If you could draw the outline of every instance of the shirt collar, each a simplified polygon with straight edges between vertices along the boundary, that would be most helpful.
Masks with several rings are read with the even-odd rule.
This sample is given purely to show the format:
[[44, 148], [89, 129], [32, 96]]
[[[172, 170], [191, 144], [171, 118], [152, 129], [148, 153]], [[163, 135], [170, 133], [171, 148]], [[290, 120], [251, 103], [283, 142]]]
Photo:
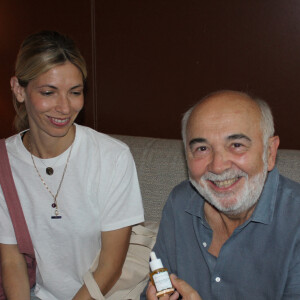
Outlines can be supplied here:
[[187, 201], [186, 212], [201, 218], [203, 220], [205, 220], [204, 211], [204, 203], [205, 203], [204, 199], [190, 182], [189, 182], [191, 190], [191, 194]]
[[279, 173], [276, 167], [271, 171], [269, 172], [262, 192], [254, 212], [250, 219], [253, 221], [268, 224], [271, 222], [273, 217], [275, 206], [277, 192], [279, 181]]
[[[279, 179], [279, 173], [276, 167], [268, 173], [266, 181], [263, 190], [259, 199], [256, 207], [249, 221], [260, 222], [260, 223], [269, 224], [272, 220], [274, 212], [278, 185]], [[187, 203], [186, 209], [185, 211], [190, 214], [201, 218], [203, 222], [205, 222], [204, 209], [204, 202], [205, 202], [203, 198], [190, 183], [192, 191]]]

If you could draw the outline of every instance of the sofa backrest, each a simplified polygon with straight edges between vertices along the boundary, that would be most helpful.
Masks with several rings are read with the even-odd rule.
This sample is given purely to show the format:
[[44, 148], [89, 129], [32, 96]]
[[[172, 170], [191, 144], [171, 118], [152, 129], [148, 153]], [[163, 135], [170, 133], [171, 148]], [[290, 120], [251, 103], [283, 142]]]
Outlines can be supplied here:
[[[159, 221], [161, 217], [161, 212], [169, 194], [174, 187], [182, 181], [187, 179], [188, 175], [183, 144], [181, 140], [142, 137], [118, 135], [111, 135], [114, 137], [126, 143], [130, 148], [136, 164], [143, 200], [145, 212], [145, 217], [146, 221]], [[300, 150], [281, 150], [278, 151], [276, 164], [281, 174], [294, 180], [300, 183]]]

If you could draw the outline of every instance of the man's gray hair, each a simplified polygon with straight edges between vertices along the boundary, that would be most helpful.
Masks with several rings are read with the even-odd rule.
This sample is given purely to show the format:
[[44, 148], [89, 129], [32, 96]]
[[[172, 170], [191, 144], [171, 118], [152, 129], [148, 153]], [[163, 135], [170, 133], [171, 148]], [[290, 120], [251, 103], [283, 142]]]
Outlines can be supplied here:
[[[257, 104], [260, 110], [261, 114], [261, 128], [263, 136], [263, 141], [266, 148], [268, 140], [268, 139], [273, 136], [275, 131], [274, 128], [274, 124], [272, 112], [270, 106], [264, 100], [257, 98], [252, 97], [248, 94], [243, 92], [240, 93], [251, 99]], [[196, 106], [197, 106], [206, 99], [211, 97], [222, 93], [227, 91], [219, 91], [210, 94], [206, 96], [199, 101], [193, 106], [183, 115], [182, 122], [182, 132], [181, 130], [184, 146], [186, 147], [187, 124], [192, 113]]]

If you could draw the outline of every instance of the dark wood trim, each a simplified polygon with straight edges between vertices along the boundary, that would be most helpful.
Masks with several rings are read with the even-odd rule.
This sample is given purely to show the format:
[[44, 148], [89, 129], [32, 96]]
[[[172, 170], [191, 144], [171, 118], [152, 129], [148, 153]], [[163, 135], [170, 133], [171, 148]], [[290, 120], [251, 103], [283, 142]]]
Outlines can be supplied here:
[[92, 107], [93, 115], [92, 113], [93, 120], [92, 124], [94, 129], [98, 129], [98, 107], [97, 86], [97, 63], [96, 65], [97, 59], [97, 53], [96, 32], [96, 23], [95, 4], [95, 0], [90, 0], [91, 6], [91, 43], [92, 65], [92, 74], [91, 78], [92, 82], [91, 87], [92, 85]]

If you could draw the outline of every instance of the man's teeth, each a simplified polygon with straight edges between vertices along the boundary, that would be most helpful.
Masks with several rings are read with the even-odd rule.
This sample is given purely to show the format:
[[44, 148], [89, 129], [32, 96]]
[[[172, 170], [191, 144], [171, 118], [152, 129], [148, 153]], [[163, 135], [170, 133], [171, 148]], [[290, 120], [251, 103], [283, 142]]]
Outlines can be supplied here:
[[229, 179], [230, 180], [218, 181], [214, 181], [214, 184], [219, 187], [222, 188], [226, 188], [230, 186], [238, 180], [238, 176], [237, 178]]

